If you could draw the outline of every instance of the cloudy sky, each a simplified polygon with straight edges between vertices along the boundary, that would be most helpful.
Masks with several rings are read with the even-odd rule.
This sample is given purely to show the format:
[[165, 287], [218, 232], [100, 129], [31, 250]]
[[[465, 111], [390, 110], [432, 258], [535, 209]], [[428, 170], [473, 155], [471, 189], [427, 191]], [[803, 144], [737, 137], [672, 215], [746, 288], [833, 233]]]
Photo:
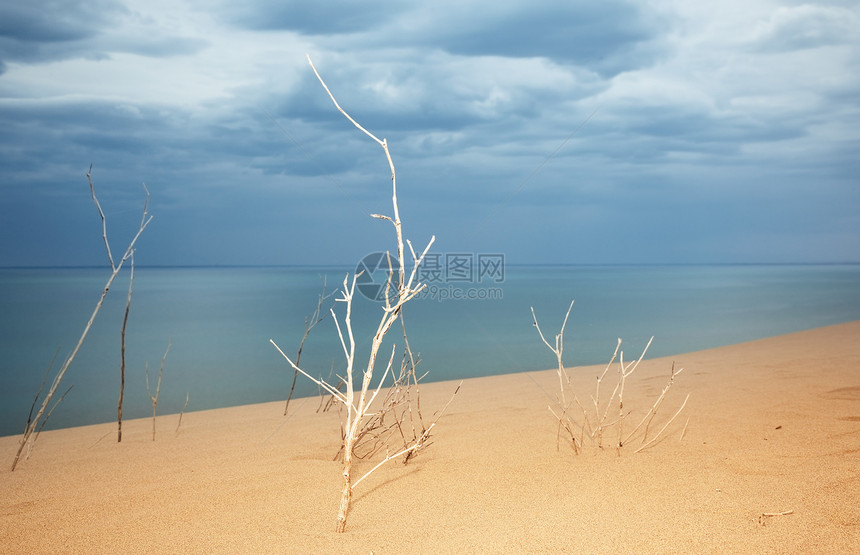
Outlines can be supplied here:
[[366, 253], [392, 247], [390, 226], [367, 215], [391, 212], [389, 174], [383, 151], [338, 114], [308, 67], [307, 52], [344, 108], [373, 133], [388, 139], [397, 170], [401, 212], [407, 237], [418, 245], [437, 235], [436, 252], [506, 253], [508, 263], [860, 262], [860, 2], [624, 0], [557, 2], [522, 0], [403, 2], [233, 0], [38, 0], [0, 5], [0, 266], [104, 264], [99, 217], [90, 198], [85, 174], [90, 164], [114, 249], [120, 251], [140, 219], [145, 181], [155, 218], [138, 246], [138, 265], [261, 264], [353, 264]]

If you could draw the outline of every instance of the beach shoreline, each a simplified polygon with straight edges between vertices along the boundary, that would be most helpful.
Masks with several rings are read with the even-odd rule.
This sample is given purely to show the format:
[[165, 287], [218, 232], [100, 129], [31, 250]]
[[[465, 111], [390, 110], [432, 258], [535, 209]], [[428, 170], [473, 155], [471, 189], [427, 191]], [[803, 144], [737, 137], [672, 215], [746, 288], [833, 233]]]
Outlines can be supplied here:
[[[298, 552], [508, 552], [512, 551], [709, 553], [856, 552], [860, 547], [860, 325], [857, 321], [724, 347], [643, 361], [625, 392], [625, 405], [645, 410], [664, 387], [672, 364], [685, 368], [665, 399], [670, 412], [689, 394], [688, 404], [657, 445], [640, 453], [586, 445], [579, 456], [558, 439], [558, 424], [547, 408], [559, 387], [554, 370], [467, 379], [437, 426], [430, 445], [408, 464], [390, 463], [357, 488], [345, 534], [333, 532], [341, 484], [339, 464], [332, 461], [340, 442], [338, 414], [316, 414], [318, 398], [294, 399], [290, 417], [283, 417], [283, 402], [184, 413], [178, 430], [178, 415], [158, 416], [156, 441], [152, 441], [152, 419], [126, 420], [121, 444], [115, 443], [115, 422], [42, 432], [29, 460], [22, 460], [15, 472], [8, 471], [20, 436], [0, 437], [0, 535], [7, 553]], [[425, 420], [448, 401], [456, 383], [433, 382], [420, 388]], [[603, 366], [570, 369], [581, 398], [590, 403], [590, 388]]]

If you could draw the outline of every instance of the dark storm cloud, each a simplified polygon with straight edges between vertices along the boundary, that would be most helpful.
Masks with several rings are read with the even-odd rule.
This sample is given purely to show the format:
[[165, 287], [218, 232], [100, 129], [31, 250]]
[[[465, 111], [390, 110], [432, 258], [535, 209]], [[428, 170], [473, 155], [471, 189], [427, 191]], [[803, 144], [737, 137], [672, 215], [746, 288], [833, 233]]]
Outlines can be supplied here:
[[470, 9], [468, 4], [460, 4], [453, 14], [439, 14], [440, 19], [430, 32], [434, 36], [433, 43], [455, 54], [473, 56], [544, 57], [567, 63], [587, 66], [604, 74], [614, 74], [624, 70], [647, 65], [653, 60], [655, 51], [646, 45], [666, 29], [657, 18], [645, 15], [636, 3], [611, 1], [607, 2], [568, 2], [554, 5], [552, 10], [530, 3], [501, 3], [488, 10]]
[[[113, 53], [124, 52], [154, 57], [185, 55], [199, 51], [206, 44], [206, 40], [164, 35], [155, 31], [146, 32], [146, 27], [151, 24], [116, 0], [76, 1], [69, 0], [53, 0], [46, 2], [30, 2], [10, 3], [0, 6], [0, 75], [8, 62], [40, 63], [74, 58], [105, 59]], [[137, 32], [129, 34], [115, 34], [115, 27], [122, 19], [139, 19]]]
[[80, 52], [78, 45], [81, 41], [95, 37], [116, 18], [126, 12], [125, 8], [115, 1], [107, 0], [85, 1], [63, 0], [50, 0], [43, 2], [7, 2], [0, 6], [0, 58], [3, 62], [18, 61], [35, 62], [69, 58]]
[[487, 5], [471, 2], [436, 2], [422, 5], [411, 2], [364, 3], [343, 0], [329, 3], [308, 1], [294, 2], [257, 2], [237, 4], [222, 4], [217, 10], [218, 16], [232, 24], [256, 30], [288, 30], [311, 36], [324, 36], [334, 50], [377, 52], [381, 49], [422, 47], [428, 50], [441, 50], [460, 56], [544, 57], [571, 64], [586, 65], [606, 76], [652, 63], [663, 51], [654, 41], [669, 27], [661, 16], [647, 12], [636, 3], [619, 0], [603, 2], [538, 2], [502, 1]]
[[46, 0], [38, 2], [9, 2], [0, 6], [0, 36], [22, 43], [43, 43], [66, 42], [84, 39], [96, 34], [118, 15], [127, 11], [118, 3], [111, 0]]
[[[461, 2], [174, 2], [119, 0], [108, 3], [63, 3], [44, 8], [0, 7], [0, 258], [5, 263], [101, 263], [99, 241], [67, 244], [71, 230], [94, 223], [84, 175], [90, 163], [112, 221], [133, 226], [139, 215], [142, 180], [150, 187], [156, 220], [140, 247], [151, 263], [349, 263], [387, 232], [366, 216], [390, 206], [387, 163], [380, 148], [338, 114], [303, 58], [308, 51], [342, 106], [372, 132], [389, 140], [411, 234], [438, 234], [440, 248], [498, 248], [519, 261], [737, 261], [738, 241], [744, 241], [746, 260], [810, 260], [855, 242], [859, 232], [857, 187], [860, 116], [860, 40], [856, 36], [857, 3], [771, 4], [733, 0], [723, 9], [683, 2]], [[806, 231], [810, 238], [803, 253], [790, 246]], [[770, 246], [755, 255], [757, 237]]]

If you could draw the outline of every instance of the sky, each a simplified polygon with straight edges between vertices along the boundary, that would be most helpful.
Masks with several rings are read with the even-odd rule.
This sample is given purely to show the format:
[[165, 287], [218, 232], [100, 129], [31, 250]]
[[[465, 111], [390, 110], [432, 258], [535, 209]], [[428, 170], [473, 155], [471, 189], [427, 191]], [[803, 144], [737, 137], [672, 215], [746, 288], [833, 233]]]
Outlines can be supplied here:
[[390, 171], [383, 150], [338, 113], [309, 67], [308, 54], [343, 108], [368, 130], [387, 141], [395, 165], [403, 232], [419, 250], [435, 234], [435, 253], [503, 253], [507, 264], [860, 263], [860, 2], [624, 0], [553, 2], [510, 0], [406, 2], [231, 0], [39, 0], [0, 4], [0, 266], [75, 266], [107, 264], [100, 221], [85, 178], [90, 165], [114, 256], [120, 255], [140, 222], [147, 185], [153, 219], [137, 245], [136, 262], [142, 265], [350, 265], [367, 253], [394, 248], [393, 226], [369, 214], [392, 215]]

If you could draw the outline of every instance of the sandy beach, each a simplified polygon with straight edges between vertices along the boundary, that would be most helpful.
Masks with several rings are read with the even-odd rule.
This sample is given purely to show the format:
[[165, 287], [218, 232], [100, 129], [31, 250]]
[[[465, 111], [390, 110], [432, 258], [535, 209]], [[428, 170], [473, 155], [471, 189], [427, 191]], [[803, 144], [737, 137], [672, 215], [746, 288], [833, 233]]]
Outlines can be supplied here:
[[[178, 414], [157, 417], [157, 441], [152, 441], [151, 418], [125, 422], [122, 444], [115, 442], [115, 422], [41, 433], [30, 458], [10, 472], [19, 437], [0, 437], [0, 552], [9, 553], [460, 553], [545, 552], [594, 553], [858, 553], [860, 545], [860, 321], [644, 362], [629, 381], [623, 402], [634, 414], [644, 414], [666, 383], [672, 363], [685, 369], [667, 395], [665, 412], [677, 407], [689, 392], [689, 402], [660, 443], [639, 453], [587, 444], [579, 456], [557, 438], [557, 422], [546, 408], [559, 388], [554, 370], [467, 380], [434, 431], [431, 444], [407, 465], [393, 462], [357, 486], [345, 534], [334, 533], [341, 483], [339, 463], [331, 461], [341, 441], [337, 413], [316, 414], [318, 398], [294, 400], [291, 416], [284, 418], [282, 402], [186, 413], [177, 432]], [[425, 417], [446, 403], [457, 384], [442, 382], [421, 386]], [[586, 402], [602, 366], [569, 369]]]

